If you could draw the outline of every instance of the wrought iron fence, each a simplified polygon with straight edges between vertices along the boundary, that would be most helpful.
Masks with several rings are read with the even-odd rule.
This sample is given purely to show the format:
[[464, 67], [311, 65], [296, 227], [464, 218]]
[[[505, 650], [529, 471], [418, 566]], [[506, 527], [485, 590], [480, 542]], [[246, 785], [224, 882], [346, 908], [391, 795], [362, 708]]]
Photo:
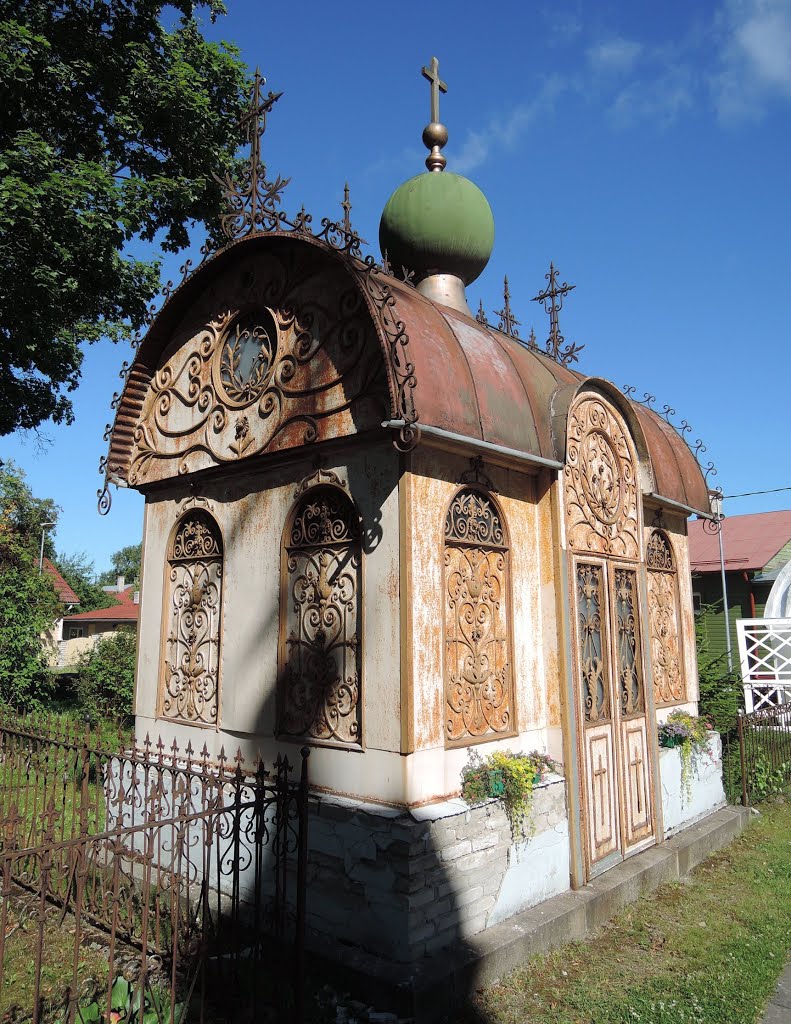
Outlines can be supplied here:
[[307, 840], [307, 749], [303, 750], [300, 777], [293, 780], [290, 762], [279, 757], [271, 773], [259, 762], [249, 768], [241, 757], [211, 761], [206, 746], [197, 758], [189, 744], [182, 753], [175, 743], [111, 744], [73, 723], [25, 719], [0, 719], [0, 869], [3, 873], [0, 912], [0, 1019], [92, 1024], [122, 1019], [126, 1024], [179, 1024], [183, 1021], [257, 1020], [267, 1003], [283, 1018], [302, 1019]]
[[720, 727], [723, 744], [723, 781], [727, 797], [732, 802], [740, 802], [745, 806], [781, 792], [791, 780], [791, 702], [751, 712], [741, 712], [728, 729]]

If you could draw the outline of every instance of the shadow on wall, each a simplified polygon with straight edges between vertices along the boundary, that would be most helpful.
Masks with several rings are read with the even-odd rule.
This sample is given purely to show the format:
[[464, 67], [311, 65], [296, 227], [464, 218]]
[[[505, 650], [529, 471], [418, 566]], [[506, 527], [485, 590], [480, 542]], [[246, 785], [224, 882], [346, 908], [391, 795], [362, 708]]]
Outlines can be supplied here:
[[411, 810], [377, 807], [335, 797], [315, 797], [311, 802], [308, 880], [309, 947], [319, 965], [317, 973], [332, 979], [331, 986], [339, 996], [346, 992], [382, 1011], [429, 1019], [441, 1017], [455, 1004], [463, 1004], [478, 974], [471, 967], [491, 945], [483, 930], [568, 888], [569, 851], [564, 779], [553, 775], [535, 789], [531, 838], [514, 845], [507, 817], [499, 801], [471, 807], [459, 799]]
[[[484, 929], [520, 909], [568, 888], [568, 834], [563, 780], [557, 779], [536, 791], [534, 811], [536, 835], [518, 857], [505, 813], [497, 802], [471, 808], [458, 799], [410, 811], [316, 794], [310, 801], [307, 908], [308, 922], [308, 979], [328, 979], [339, 996], [347, 992], [382, 1011], [438, 1017], [466, 992], [467, 966], [485, 946]], [[299, 681], [279, 673], [276, 687], [262, 685], [249, 711], [250, 729], [223, 728], [226, 753], [233, 756], [237, 742], [249, 762], [257, 747], [268, 764], [281, 752], [297, 765], [306, 733], [321, 737], [338, 696], [331, 691], [337, 680], [338, 611], [329, 593], [321, 594], [321, 563], [306, 557], [305, 566], [296, 565], [287, 586], [287, 608], [294, 608], [296, 579], [307, 566], [315, 578], [307, 585], [302, 580], [302, 596], [313, 616], [311, 636], [302, 644], [306, 670]], [[222, 643], [236, 664], [260, 665], [262, 679], [273, 679], [272, 639], [280, 636], [280, 581], [272, 590], [279, 599], [256, 603], [270, 608], [266, 619], [253, 628], [247, 619], [235, 629], [226, 616]], [[367, 556], [382, 543], [382, 505], [371, 498], [372, 490], [386, 496], [385, 473], [376, 488], [359, 466], [344, 474], [352, 496], [362, 495], [360, 547]], [[235, 483], [207, 485], [203, 493], [216, 507], [259, 493], [255, 473]], [[276, 695], [287, 687], [296, 692], [304, 720], [286, 729], [294, 738], [283, 736], [283, 710]], [[347, 548], [326, 568], [329, 592], [353, 569], [353, 555]], [[226, 553], [245, 541], [241, 531], [251, 526], [234, 515], [222, 538]], [[301, 480], [310, 476], [312, 466], [303, 464], [298, 473], [290, 466], [277, 483], [295, 492]], [[277, 545], [278, 574], [291, 558]], [[223, 696], [229, 698], [234, 679], [224, 670]], [[443, 984], [428, 987], [428, 978], [441, 975]], [[365, 772], [365, 757], [360, 757], [357, 772]]]

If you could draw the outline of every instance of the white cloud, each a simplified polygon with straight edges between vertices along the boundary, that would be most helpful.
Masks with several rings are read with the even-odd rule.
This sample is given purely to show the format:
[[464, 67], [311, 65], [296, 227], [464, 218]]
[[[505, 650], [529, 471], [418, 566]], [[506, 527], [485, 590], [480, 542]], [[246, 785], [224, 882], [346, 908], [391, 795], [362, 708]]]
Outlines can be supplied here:
[[555, 100], [563, 92], [571, 88], [571, 81], [559, 75], [554, 75], [547, 78], [532, 100], [518, 105], [498, 117], [493, 117], [485, 128], [468, 132], [459, 149], [454, 151], [451, 140], [446, 151], [448, 155], [448, 169], [466, 175], [483, 164], [496, 150], [512, 150], [521, 140], [539, 114], [551, 112]]
[[684, 65], [676, 65], [655, 78], [634, 81], [619, 92], [610, 108], [610, 114], [622, 126], [633, 124], [636, 120], [649, 121], [663, 128], [667, 127], [694, 105], [695, 81], [692, 71]]
[[556, 2], [551, 5], [543, 7], [540, 12], [542, 18], [548, 31], [550, 40], [554, 44], [567, 42], [577, 36], [583, 31], [584, 23], [579, 10], [563, 10]]
[[791, 99], [791, 0], [729, 0], [718, 22], [722, 38], [719, 70], [712, 79], [715, 102], [720, 116], [726, 119], [760, 116], [771, 98]]
[[643, 50], [642, 43], [620, 37], [615, 37], [601, 42], [587, 50], [587, 56], [590, 64], [596, 71], [609, 72], [627, 72], [631, 70]]

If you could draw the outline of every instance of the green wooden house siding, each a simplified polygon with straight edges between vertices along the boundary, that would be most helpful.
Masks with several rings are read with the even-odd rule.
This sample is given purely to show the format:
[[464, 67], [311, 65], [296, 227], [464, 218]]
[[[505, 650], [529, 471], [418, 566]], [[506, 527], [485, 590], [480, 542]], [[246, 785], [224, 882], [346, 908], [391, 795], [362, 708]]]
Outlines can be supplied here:
[[764, 567], [761, 574], [775, 577], [783, 567], [786, 564], [791, 560], [791, 539], [780, 550]]
[[[721, 577], [717, 574], [693, 575], [692, 580], [693, 593], [700, 594], [701, 611], [697, 618], [698, 627], [707, 646], [707, 653], [712, 657], [721, 657], [723, 672], [727, 671], [727, 648]], [[745, 581], [743, 571], [726, 573], [727, 596], [734, 670], [739, 671], [736, 625], [736, 620], [742, 618], [762, 617], [772, 582]], [[753, 612], [750, 596], [751, 588], [756, 606]]]

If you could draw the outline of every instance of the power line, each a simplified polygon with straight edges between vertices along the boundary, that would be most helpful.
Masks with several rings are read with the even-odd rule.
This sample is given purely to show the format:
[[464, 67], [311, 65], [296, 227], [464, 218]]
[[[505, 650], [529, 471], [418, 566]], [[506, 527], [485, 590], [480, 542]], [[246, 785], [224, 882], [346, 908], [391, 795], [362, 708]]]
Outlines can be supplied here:
[[762, 495], [787, 491], [791, 491], [791, 486], [780, 487], [772, 489], [755, 491], [729, 495], [723, 495], [723, 499], [738, 498], [742, 497]]

